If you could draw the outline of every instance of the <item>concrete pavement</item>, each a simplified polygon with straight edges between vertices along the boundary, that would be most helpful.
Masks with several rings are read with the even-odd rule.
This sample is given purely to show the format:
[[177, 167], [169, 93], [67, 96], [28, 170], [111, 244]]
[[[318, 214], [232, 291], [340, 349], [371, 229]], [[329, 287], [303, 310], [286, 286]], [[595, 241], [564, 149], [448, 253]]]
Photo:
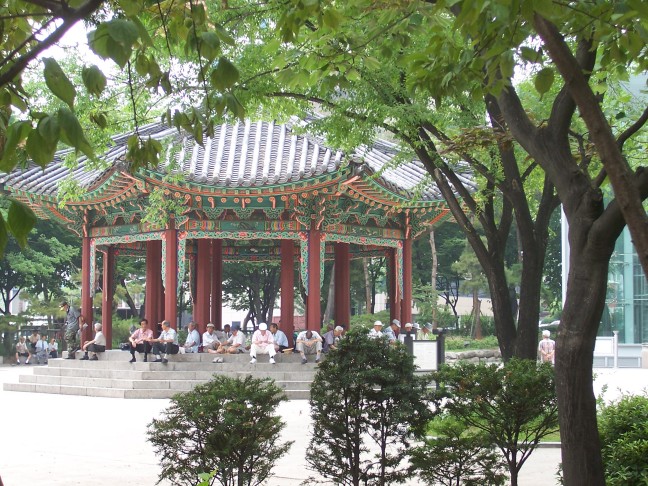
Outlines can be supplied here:
[[[0, 416], [3, 420], [0, 447], [0, 474], [5, 486], [14, 486], [29, 483], [38, 483], [50, 486], [68, 486], [92, 484], [96, 486], [152, 486], [156, 484], [159, 467], [151, 446], [146, 440], [146, 425], [168, 406], [169, 400], [127, 400], [107, 398], [0, 391]], [[288, 423], [282, 438], [295, 441], [289, 453], [275, 466], [273, 478], [267, 482], [267, 486], [297, 486], [314, 473], [307, 469], [304, 455], [310, 436], [309, 406], [307, 401], [294, 400], [281, 405], [279, 412]], [[623, 391], [638, 393], [648, 386], [648, 370], [602, 370], [596, 370], [595, 391], [598, 395], [606, 384], [605, 400], [615, 399]], [[557, 484], [555, 474], [561, 451], [557, 448], [543, 448], [534, 452], [521, 471], [520, 482], [521, 486], [549, 486]], [[19, 373], [31, 373], [31, 368], [2, 365], [0, 369], [0, 382], [17, 382]], [[411, 480], [408, 485], [421, 484], [416, 480]]]

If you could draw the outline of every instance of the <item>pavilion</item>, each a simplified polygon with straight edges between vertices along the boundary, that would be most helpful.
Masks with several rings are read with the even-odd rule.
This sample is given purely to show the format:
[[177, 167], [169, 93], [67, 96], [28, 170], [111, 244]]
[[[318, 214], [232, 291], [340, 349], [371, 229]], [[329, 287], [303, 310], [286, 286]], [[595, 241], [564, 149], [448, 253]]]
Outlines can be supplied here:
[[[101, 168], [82, 157], [74, 169], [67, 168], [63, 159], [69, 152], [60, 152], [45, 169], [34, 165], [1, 177], [0, 184], [15, 198], [29, 205], [39, 217], [55, 220], [82, 237], [82, 272], [81, 309], [86, 322], [92, 322], [92, 297], [97, 287], [96, 252], [103, 252], [102, 319], [107, 340], [111, 344], [114, 265], [117, 257], [138, 255], [146, 257], [145, 315], [153, 324], [167, 318], [175, 328], [179, 293], [190, 259], [196, 263], [194, 317], [202, 334], [210, 321], [219, 329], [222, 325], [222, 262], [281, 260], [280, 290], [282, 327], [290, 337], [294, 328], [294, 265], [306, 291], [306, 328], [319, 330], [321, 325], [320, 296], [325, 258], [335, 260], [335, 323], [348, 325], [351, 313], [349, 259], [386, 254], [388, 263], [388, 288], [391, 317], [410, 322], [412, 303], [412, 240], [449, 215], [448, 207], [419, 161], [402, 162], [398, 145], [382, 140], [348, 153], [328, 147], [321, 138], [297, 133], [290, 124], [245, 121], [217, 126], [213, 137], [205, 137], [202, 146], [189, 134], [160, 123], [140, 128], [140, 137], [160, 140], [166, 151], [159, 166], [131, 171], [126, 156], [128, 134], [114, 137], [114, 145], [100, 158], [105, 162]], [[163, 224], [148, 223], [145, 217], [151, 195], [162, 191], [165, 198], [179, 202], [182, 209]], [[59, 183], [70, 176], [85, 192], [82, 200], [59, 204]]]

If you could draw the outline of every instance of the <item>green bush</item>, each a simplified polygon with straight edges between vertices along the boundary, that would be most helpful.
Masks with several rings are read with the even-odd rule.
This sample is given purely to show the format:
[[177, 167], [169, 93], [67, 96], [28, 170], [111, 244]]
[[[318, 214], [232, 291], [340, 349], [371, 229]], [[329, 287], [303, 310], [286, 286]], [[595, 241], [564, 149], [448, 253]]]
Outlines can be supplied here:
[[162, 470], [159, 476], [159, 482], [166, 480], [175, 485], [187, 486], [219, 484], [225, 486], [258, 485], [267, 480], [276, 461], [288, 451], [292, 442], [279, 443], [280, 434], [285, 424], [274, 412], [279, 404], [286, 399], [283, 391], [270, 380], [255, 379], [249, 376], [242, 380], [216, 375], [210, 382], [196, 387], [192, 391], [174, 396], [162, 419], [155, 419], [149, 424], [148, 437], [158, 455]]
[[386, 338], [374, 339], [369, 337], [363, 328], [353, 328], [320, 366], [311, 387], [310, 402], [314, 433], [306, 453], [306, 460], [311, 468], [327, 479], [338, 485], [376, 484], [381, 485], [401, 483], [408, 477], [403, 459], [407, 457], [411, 438], [421, 438], [431, 417], [428, 406], [428, 378], [415, 376], [413, 358], [402, 345], [391, 346]]
[[367, 314], [355, 315], [351, 317], [350, 324], [350, 328], [361, 327], [365, 329], [370, 329], [375, 321], [380, 320], [386, 327], [391, 321], [389, 311], [381, 311], [374, 314]]
[[445, 342], [446, 351], [460, 351], [465, 350], [488, 349], [499, 349], [499, 344], [495, 336], [487, 336], [480, 340], [458, 336], [447, 336]]
[[118, 349], [120, 343], [128, 342], [128, 339], [131, 334], [130, 330], [131, 326], [135, 326], [135, 328], [139, 328], [139, 318], [121, 319], [113, 316], [112, 329], [112, 341], [113, 349]]
[[435, 400], [437, 414], [446, 413], [463, 422], [465, 426], [484, 433], [489, 442], [499, 449], [506, 461], [512, 485], [517, 485], [519, 471], [542, 438], [556, 431], [558, 427], [557, 406], [553, 368], [548, 362], [538, 366], [534, 360], [522, 360], [513, 358], [502, 366], [461, 362], [454, 366], [446, 366], [432, 374], [438, 385]]
[[430, 431], [433, 435], [425, 439], [423, 444], [411, 450], [411, 473], [418, 473], [421, 478], [429, 484], [448, 486], [464, 485], [469, 486], [480, 486], [486, 484], [493, 486], [504, 485], [507, 478], [503, 461], [493, 448], [486, 434], [466, 426], [464, 422], [448, 414], [441, 414], [430, 423]]
[[609, 486], [645, 486], [648, 482], [648, 394], [632, 396], [628, 395], [608, 405], [603, 405], [599, 413], [598, 421], [602, 455], [605, 471], [606, 481]]

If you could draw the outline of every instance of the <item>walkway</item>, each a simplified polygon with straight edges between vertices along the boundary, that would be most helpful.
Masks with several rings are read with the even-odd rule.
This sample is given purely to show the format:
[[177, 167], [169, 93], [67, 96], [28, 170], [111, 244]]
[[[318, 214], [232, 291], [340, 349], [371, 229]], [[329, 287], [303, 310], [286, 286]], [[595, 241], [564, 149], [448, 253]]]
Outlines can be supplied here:
[[[9, 392], [0, 391], [0, 415], [2, 419], [2, 440], [0, 444], [0, 474], [6, 486], [15, 486], [33, 482], [56, 486], [92, 485], [97, 486], [155, 486], [159, 466], [145, 433], [147, 424], [168, 406], [169, 400], [125, 400], [105, 398]], [[290, 452], [274, 468], [275, 477], [266, 486], [296, 486], [309, 476], [303, 453], [308, 444], [310, 423], [308, 401], [292, 401], [283, 404], [278, 412], [289, 420], [283, 438], [295, 441]], [[520, 481], [521, 486], [555, 486], [555, 471], [560, 458], [559, 448], [536, 450], [522, 470]], [[648, 370], [597, 370], [595, 389], [599, 393], [604, 383], [608, 385], [606, 400], [618, 396], [619, 389], [637, 392], [648, 385]], [[30, 368], [2, 365], [0, 369], [0, 382], [17, 381], [18, 373], [32, 373]], [[420, 484], [413, 480], [410, 485]]]

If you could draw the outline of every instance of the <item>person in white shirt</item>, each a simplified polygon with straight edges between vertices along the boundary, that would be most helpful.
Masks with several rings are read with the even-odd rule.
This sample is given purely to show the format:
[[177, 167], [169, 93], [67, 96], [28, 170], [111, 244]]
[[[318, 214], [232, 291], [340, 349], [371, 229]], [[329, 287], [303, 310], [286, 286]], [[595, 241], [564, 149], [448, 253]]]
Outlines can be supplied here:
[[198, 353], [200, 342], [200, 337], [199, 333], [196, 328], [196, 324], [193, 322], [188, 323], [188, 333], [183, 347], [185, 353]]
[[405, 338], [410, 335], [413, 340], [417, 339], [416, 338], [416, 332], [412, 323], [406, 323], [404, 327], [404, 331], [399, 334], [398, 338], [401, 343], [405, 343]]
[[[82, 347], [82, 349], [85, 353], [81, 360], [98, 360], [97, 352], [105, 352], [106, 348], [106, 339], [102, 331], [102, 323], [95, 323], [94, 328], [96, 332], [95, 337], [93, 340], [85, 342]], [[92, 357], [89, 357], [89, 352], [92, 352]]]
[[49, 348], [47, 340], [47, 336], [43, 335], [40, 340], [36, 344], [36, 354], [37, 364], [40, 364], [42, 359], [44, 365], [48, 363], [48, 350]]
[[[232, 334], [223, 345], [221, 345], [217, 351], [218, 354], [232, 354], [243, 353], [245, 350], [245, 341], [246, 337], [244, 333], [241, 332], [238, 325], [234, 325], [232, 328]], [[215, 358], [214, 362], [221, 362], [222, 358]]]
[[383, 323], [379, 320], [378, 320], [374, 322], [373, 327], [369, 332], [369, 337], [375, 338], [379, 338], [383, 336], [382, 327], [383, 329]]
[[274, 341], [274, 347], [276, 352], [282, 353], [286, 350], [289, 349], [288, 344], [288, 340], [286, 334], [282, 331], [281, 331], [276, 323], [272, 323], [270, 326], [270, 331], [273, 335]]
[[30, 348], [26, 341], [25, 336], [20, 336], [18, 341], [15, 346], [16, 350], [16, 365], [20, 365], [20, 357], [26, 357], [25, 365], [29, 365], [30, 363], [29, 361], [32, 355], [29, 350]]
[[215, 327], [213, 323], [208, 323], [206, 332], [204, 333], [202, 338], [203, 348], [203, 352], [212, 353], [216, 353], [221, 344], [215, 331]]
[[275, 364], [274, 357], [276, 353], [274, 345], [274, 338], [272, 333], [268, 329], [266, 323], [260, 323], [258, 328], [253, 334], [250, 352], [251, 359], [250, 363], [255, 364], [257, 360], [256, 359], [257, 354], [268, 354], [270, 358], [269, 361], [271, 364]]
[[[155, 362], [168, 363], [168, 354], [176, 354], [179, 352], [179, 348], [177, 340], [177, 332], [170, 325], [169, 321], [165, 320], [161, 322], [162, 332], [158, 338], [152, 340], [153, 344], [152, 353], [157, 355]], [[165, 355], [162, 357], [162, 352]]]
[[307, 362], [306, 354], [316, 354], [316, 358], [315, 362], [319, 364], [322, 350], [322, 338], [316, 331], [306, 330], [308, 331], [303, 331], [297, 336], [296, 343], [296, 349], [300, 354], [302, 358], [302, 364], [306, 364]]

